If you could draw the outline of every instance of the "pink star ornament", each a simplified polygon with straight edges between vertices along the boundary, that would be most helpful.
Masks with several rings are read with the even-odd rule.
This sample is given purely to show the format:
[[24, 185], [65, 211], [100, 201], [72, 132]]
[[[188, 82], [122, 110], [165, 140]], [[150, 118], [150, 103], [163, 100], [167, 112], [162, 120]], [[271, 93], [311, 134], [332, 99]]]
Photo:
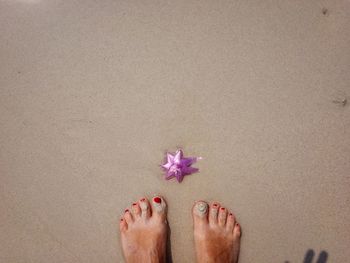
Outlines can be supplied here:
[[192, 174], [196, 172], [198, 172], [198, 168], [191, 167], [191, 165], [195, 163], [198, 160], [203, 158], [199, 157], [184, 157], [183, 154], [182, 150], [177, 150], [175, 154], [167, 153], [167, 162], [163, 165], [160, 166], [165, 170], [165, 179], [167, 180], [171, 179], [175, 177], [179, 183], [183, 180], [184, 176]]

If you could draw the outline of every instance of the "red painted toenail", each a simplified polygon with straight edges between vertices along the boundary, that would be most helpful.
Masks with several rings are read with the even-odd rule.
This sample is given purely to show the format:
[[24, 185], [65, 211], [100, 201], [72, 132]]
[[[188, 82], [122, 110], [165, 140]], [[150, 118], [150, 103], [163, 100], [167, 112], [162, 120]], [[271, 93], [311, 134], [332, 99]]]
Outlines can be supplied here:
[[161, 198], [157, 197], [156, 196], [153, 200], [155, 201], [153, 202], [160, 203], [161, 203]]
[[120, 219], [121, 222], [123, 222], [123, 219]]
[[143, 197], [140, 201], [144, 202], [145, 201], [147, 200], [144, 198]]
[[224, 206], [223, 208], [222, 206], [221, 210], [225, 210]]
[[125, 213], [129, 212], [128, 208], [127, 210], [126, 208]]
[[213, 207], [217, 207], [218, 205], [217, 204], [213, 204]]
[[138, 204], [134, 203], [131, 205], [135, 206]]
[[229, 216], [233, 216], [232, 212], [231, 214], [230, 212]]

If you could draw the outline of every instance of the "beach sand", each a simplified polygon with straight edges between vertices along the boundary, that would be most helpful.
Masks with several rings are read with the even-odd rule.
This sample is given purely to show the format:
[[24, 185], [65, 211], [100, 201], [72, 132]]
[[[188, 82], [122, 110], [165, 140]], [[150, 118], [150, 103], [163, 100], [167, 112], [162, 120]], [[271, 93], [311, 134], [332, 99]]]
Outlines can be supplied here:
[[[350, 257], [350, 18], [350, 2], [345, 0], [325, 1], [192, 1], [91, 1], [2, 0], [0, 4], [0, 208], [0, 263], [33, 262], [77, 262], [106, 263], [123, 261], [119, 242], [118, 221], [125, 208], [142, 196], [152, 197], [155, 193], [165, 196], [169, 206], [170, 241], [173, 262], [194, 262], [191, 207], [195, 200], [218, 201], [235, 213], [243, 229], [240, 263], [302, 262], [307, 250], [313, 248], [316, 258], [323, 250], [328, 253], [328, 263], [347, 262]], [[160, 167], [166, 151], [174, 151], [181, 147], [186, 155], [204, 157], [195, 165], [201, 172], [186, 177], [180, 185], [176, 180], [165, 181]]]

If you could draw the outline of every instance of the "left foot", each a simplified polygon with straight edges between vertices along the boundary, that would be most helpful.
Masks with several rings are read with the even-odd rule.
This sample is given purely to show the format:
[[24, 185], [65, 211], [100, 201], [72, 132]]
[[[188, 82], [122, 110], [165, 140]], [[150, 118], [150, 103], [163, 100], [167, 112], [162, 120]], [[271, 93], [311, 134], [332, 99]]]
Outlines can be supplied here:
[[135, 262], [136, 263], [143, 262], [156, 263], [165, 262], [166, 258], [167, 225], [166, 214], [166, 204], [163, 198], [159, 196], [155, 196], [150, 203], [146, 198], [142, 198], [137, 202], [133, 203], [131, 207], [126, 209], [124, 214], [120, 221], [120, 225], [121, 239], [124, 256], [127, 263]]

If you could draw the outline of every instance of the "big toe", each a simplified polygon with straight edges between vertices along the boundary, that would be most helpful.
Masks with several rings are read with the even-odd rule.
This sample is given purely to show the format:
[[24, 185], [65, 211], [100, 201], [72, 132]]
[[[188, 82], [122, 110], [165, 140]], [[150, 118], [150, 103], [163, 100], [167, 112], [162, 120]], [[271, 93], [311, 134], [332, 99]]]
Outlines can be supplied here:
[[208, 223], [208, 216], [209, 206], [206, 202], [202, 201], [197, 201], [194, 205], [192, 209], [192, 213], [194, 222], [195, 225], [199, 224], [203, 224]]
[[166, 218], [167, 209], [167, 205], [163, 197], [158, 195], [156, 195], [152, 200], [152, 210], [153, 212], [152, 217], [158, 218], [162, 220], [165, 220]]

